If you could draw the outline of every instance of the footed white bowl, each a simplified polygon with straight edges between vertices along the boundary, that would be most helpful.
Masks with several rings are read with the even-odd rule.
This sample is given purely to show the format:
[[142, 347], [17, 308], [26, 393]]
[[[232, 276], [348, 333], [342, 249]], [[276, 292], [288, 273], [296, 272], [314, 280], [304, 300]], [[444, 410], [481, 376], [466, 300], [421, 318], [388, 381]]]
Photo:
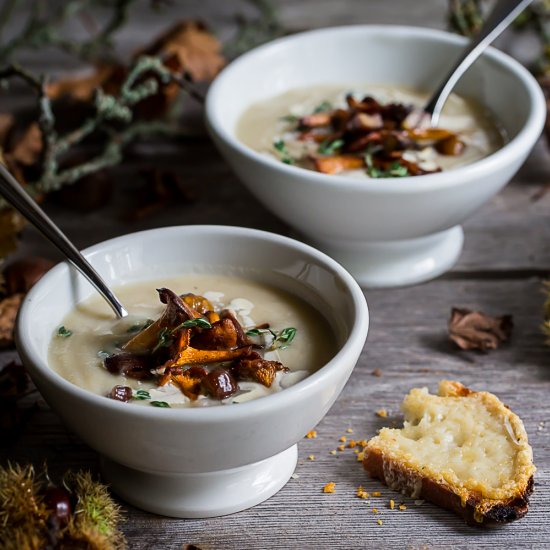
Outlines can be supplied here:
[[455, 92], [473, 98], [490, 109], [509, 136], [510, 141], [492, 155], [464, 167], [429, 175], [379, 180], [355, 180], [348, 177], [321, 174], [285, 164], [249, 148], [236, 138], [236, 126], [241, 116], [252, 103], [278, 95], [295, 88], [326, 84], [341, 84], [343, 89], [352, 84], [378, 84], [413, 87], [429, 92], [434, 90], [466, 43], [465, 39], [448, 33], [424, 28], [364, 25], [316, 30], [280, 39], [255, 49], [234, 61], [216, 78], [208, 93], [206, 104], [207, 124], [217, 146], [244, 184], [269, 209], [297, 230], [298, 234], [335, 258], [348, 268], [361, 284], [371, 287], [389, 287], [416, 283], [430, 279], [448, 270], [459, 257], [463, 242], [462, 222], [503, 187], [520, 167], [542, 131], [546, 112], [544, 97], [536, 81], [526, 69], [510, 57], [490, 47], [459, 82]]
[[199, 266], [203, 271], [224, 272], [258, 278], [298, 295], [318, 309], [323, 303], [338, 344], [337, 353], [326, 365], [299, 383], [278, 393], [249, 402], [236, 405], [183, 409], [146, 408], [116, 401], [85, 391], [69, 382], [48, 367], [48, 348], [53, 334], [65, 315], [78, 303], [96, 291], [66, 263], [58, 265], [45, 275], [27, 295], [20, 310], [16, 331], [17, 348], [33, 380], [45, 399], [75, 433], [102, 456], [102, 471], [114, 491], [131, 504], [152, 512], [175, 517], [208, 517], [232, 513], [254, 505], [270, 497], [286, 484], [296, 465], [296, 443], [322, 419], [342, 390], [363, 348], [368, 330], [368, 309], [362, 292], [350, 275], [331, 258], [306, 245], [288, 238], [250, 229], [215, 226], [187, 226], [156, 229], [115, 238], [85, 250], [84, 254], [110, 286], [174, 276]]

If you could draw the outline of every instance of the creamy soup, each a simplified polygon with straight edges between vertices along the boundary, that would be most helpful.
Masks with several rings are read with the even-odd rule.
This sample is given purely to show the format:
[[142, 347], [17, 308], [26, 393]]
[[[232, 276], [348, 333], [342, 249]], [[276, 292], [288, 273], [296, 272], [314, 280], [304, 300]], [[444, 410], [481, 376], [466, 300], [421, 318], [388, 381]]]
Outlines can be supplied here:
[[[129, 399], [120, 399], [144, 406], [187, 407], [240, 403], [274, 393], [295, 384], [328, 362], [335, 353], [335, 342], [329, 325], [318, 311], [301, 299], [284, 291], [257, 281], [232, 276], [204, 275], [200, 274], [128, 285], [117, 288], [117, 294], [131, 314], [123, 320], [116, 320], [102, 299], [97, 296], [83, 302], [65, 317], [53, 336], [49, 351], [49, 362], [52, 368], [66, 379], [80, 387], [100, 395], [112, 396], [114, 386], [128, 388]], [[170, 288], [177, 296], [189, 293], [206, 298], [213, 310], [231, 319], [237, 319], [255, 351], [261, 354], [263, 365], [281, 365], [285, 368], [276, 371], [271, 384], [261, 383], [250, 377], [238, 380], [238, 389], [229, 398], [215, 399], [204, 390], [189, 398], [172, 379], [163, 385], [159, 384], [159, 375], [163, 374], [163, 368], [155, 370], [155, 380], [141, 379], [109, 372], [106, 367], [107, 358], [122, 353], [130, 340], [144, 334], [146, 327], [166, 313], [167, 307], [160, 302], [156, 288]], [[187, 330], [202, 332], [191, 340], [191, 346], [198, 348], [204, 347], [193, 343], [210, 334], [202, 324], [197, 328]], [[217, 368], [233, 368], [228, 361], [200, 366], [208, 371]], [[164, 329], [155, 347], [165, 344], [167, 335], [174, 340], [176, 336]], [[205, 314], [201, 323], [216, 319]], [[189, 365], [183, 367], [183, 374]]]
[[417, 124], [419, 111], [429, 98], [428, 94], [409, 89], [390, 86], [352, 86], [343, 90], [343, 86], [324, 85], [307, 88], [296, 89], [252, 105], [242, 116], [237, 125], [237, 137], [251, 148], [286, 163], [330, 174], [338, 173], [355, 178], [410, 176], [458, 167], [474, 162], [490, 154], [502, 146], [505, 136], [488, 111], [473, 101], [452, 93], [445, 105], [436, 131]]

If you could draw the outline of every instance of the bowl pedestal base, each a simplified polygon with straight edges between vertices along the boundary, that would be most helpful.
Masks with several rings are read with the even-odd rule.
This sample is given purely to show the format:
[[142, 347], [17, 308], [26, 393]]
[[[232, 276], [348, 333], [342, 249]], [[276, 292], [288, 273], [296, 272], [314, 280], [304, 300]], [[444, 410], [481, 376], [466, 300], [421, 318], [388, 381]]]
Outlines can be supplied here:
[[416, 284], [430, 280], [444, 273], [454, 265], [461, 253], [464, 239], [462, 227], [456, 226], [445, 231], [419, 238], [395, 241], [379, 242], [320, 240], [305, 239], [310, 243], [331, 256], [349, 270], [360, 285], [366, 288], [389, 288]]
[[169, 474], [139, 471], [116, 463], [104, 457], [101, 460], [101, 468], [104, 477], [118, 496], [127, 502], [146, 511], [166, 516], [184, 518], [205, 518], [225, 515], [244, 510], [260, 503], [277, 493], [287, 482], [295, 469], [297, 461], [297, 444], [274, 456], [255, 463], [231, 469], [204, 473], [182, 474]]

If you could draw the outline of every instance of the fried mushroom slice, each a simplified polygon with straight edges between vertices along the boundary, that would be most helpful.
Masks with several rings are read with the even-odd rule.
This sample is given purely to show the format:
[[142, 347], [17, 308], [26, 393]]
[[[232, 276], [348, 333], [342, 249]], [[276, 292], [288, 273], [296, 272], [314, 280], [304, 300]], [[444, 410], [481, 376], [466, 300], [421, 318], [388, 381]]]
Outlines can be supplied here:
[[166, 288], [157, 289], [161, 302], [167, 305], [161, 317], [148, 327], [141, 331], [131, 339], [123, 346], [123, 350], [132, 353], [145, 353], [151, 351], [157, 344], [161, 330], [165, 328], [174, 329], [186, 320], [202, 317], [200, 313], [193, 309], [186, 303], [174, 292]]
[[194, 334], [191, 342], [194, 347], [200, 350], [221, 350], [234, 349], [238, 347], [238, 335], [232, 320], [225, 318], [213, 323], [211, 328], [198, 331]]
[[205, 368], [196, 366], [191, 366], [183, 371], [181, 374], [172, 375], [172, 380], [180, 389], [184, 395], [193, 401], [196, 400], [201, 392], [203, 380], [208, 374]]
[[289, 369], [277, 361], [264, 360], [258, 353], [254, 352], [239, 360], [233, 367], [233, 373], [238, 380], [248, 380], [256, 382], [270, 388], [278, 371], [287, 372]]
[[364, 165], [363, 159], [359, 157], [350, 155], [338, 155], [334, 156], [320, 157], [313, 160], [317, 171], [327, 174], [335, 174], [347, 170], [357, 169], [363, 167]]
[[131, 353], [118, 353], [105, 358], [103, 363], [107, 371], [113, 374], [121, 374], [129, 378], [140, 380], [148, 379], [152, 377], [151, 370], [154, 366], [152, 356], [148, 355], [139, 355]]
[[204, 315], [214, 310], [213, 306], [209, 300], [203, 296], [191, 293], [187, 293], [181, 296], [183, 302], [191, 308], [202, 315]]

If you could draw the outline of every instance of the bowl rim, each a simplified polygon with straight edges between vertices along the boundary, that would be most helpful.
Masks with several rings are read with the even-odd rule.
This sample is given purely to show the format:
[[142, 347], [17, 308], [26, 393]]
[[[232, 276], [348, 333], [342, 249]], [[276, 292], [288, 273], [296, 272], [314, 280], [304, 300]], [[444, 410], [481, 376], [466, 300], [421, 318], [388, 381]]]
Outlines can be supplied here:
[[232, 76], [233, 71], [257, 57], [273, 51], [290, 47], [314, 37], [325, 35], [376, 33], [392, 34], [402, 37], [429, 39], [434, 41], [463, 46], [468, 42], [467, 38], [437, 29], [402, 25], [367, 24], [331, 27], [307, 31], [276, 39], [251, 50], [234, 60], [220, 72], [209, 88], [205, 104], [205, 117], [208, 130], [240, 154], [268, 169], [281, 171], [281, 177], [299, 177], [318, 186], [336, 187], [340, 189], [344, 186], [350, 191], [413, 192], [455, 187], [472, 179], [487, 176], [511, 159], [519, 157], [532, 146], [542, 131], [546, 115], [546, 99], [536, 80], [526, 68], [509, 55], [491, 46], [484, 51], [481, 57], [489, 58], [502, 69], [515, 76], [523, 85], [530, 98], [530, 109], [526, 120], [516, 136], [495, 152], [473, 163], [446, 171], [414, 177], [374, 179], [357, 179], [344, 176], [324, 174], [282, 163], [247, 146], [237, 138], [234, 131], [230, 131], [224, 126], [222, 117], [216, 115], [216, 104], [223, 100], [220, 89]]
[[59, 389], [91, 404], [112, 410], [114, 414], [124, 413], [139, 418], [153, 418], [178, 419], [199, 423], [219, 420], [228, 421], [241, 419], [269, 409], [280, 409], [288, 403], [307, 395], [311, 389], [323, 384], [339, 367], [339, 362], [358, 347], [364, 348], [369, 326], [369, 310], [364, 294], [356, 281], [340, 264], [325, 254], [306, 244], [288, 237], [265, 231], [241, 227], [214, 225], [188, 225], [156, 228], [132, 233], [106, 240], [82, 250], [86, 258], [99, 253], [107, 246], [128, 245], [128, 239], [139, 240], [147, 234], [157, 233], [164, 234], [184, 232], [196, 232], [211, 233], [213, 237], [222, 234], [237, 237], [250, 237], [260, 240], [267, 240], [299, 252], [306, 259], [314, 259], [337, 276], [344, 285], [353, 304], [353, 324], [345, 342], [333, 357], [316, 371], [296, 384], [276, 393], [243, 403], [208, 407], [163, 409], [152, 407], [134, 406], [99, 395], [73, 384], [49, 367], [47, 357], [42, 357], [35, 347], [31, 329], [33, 321], [30, 316], [34, 297], [56, 277], [70, 268], [67, 261], [61, 262], [44, 275], [25, 296], [17, 317], [15, 334], [16, 346], [24, 364], [31, 363], [31, 370], [35, 370]]

